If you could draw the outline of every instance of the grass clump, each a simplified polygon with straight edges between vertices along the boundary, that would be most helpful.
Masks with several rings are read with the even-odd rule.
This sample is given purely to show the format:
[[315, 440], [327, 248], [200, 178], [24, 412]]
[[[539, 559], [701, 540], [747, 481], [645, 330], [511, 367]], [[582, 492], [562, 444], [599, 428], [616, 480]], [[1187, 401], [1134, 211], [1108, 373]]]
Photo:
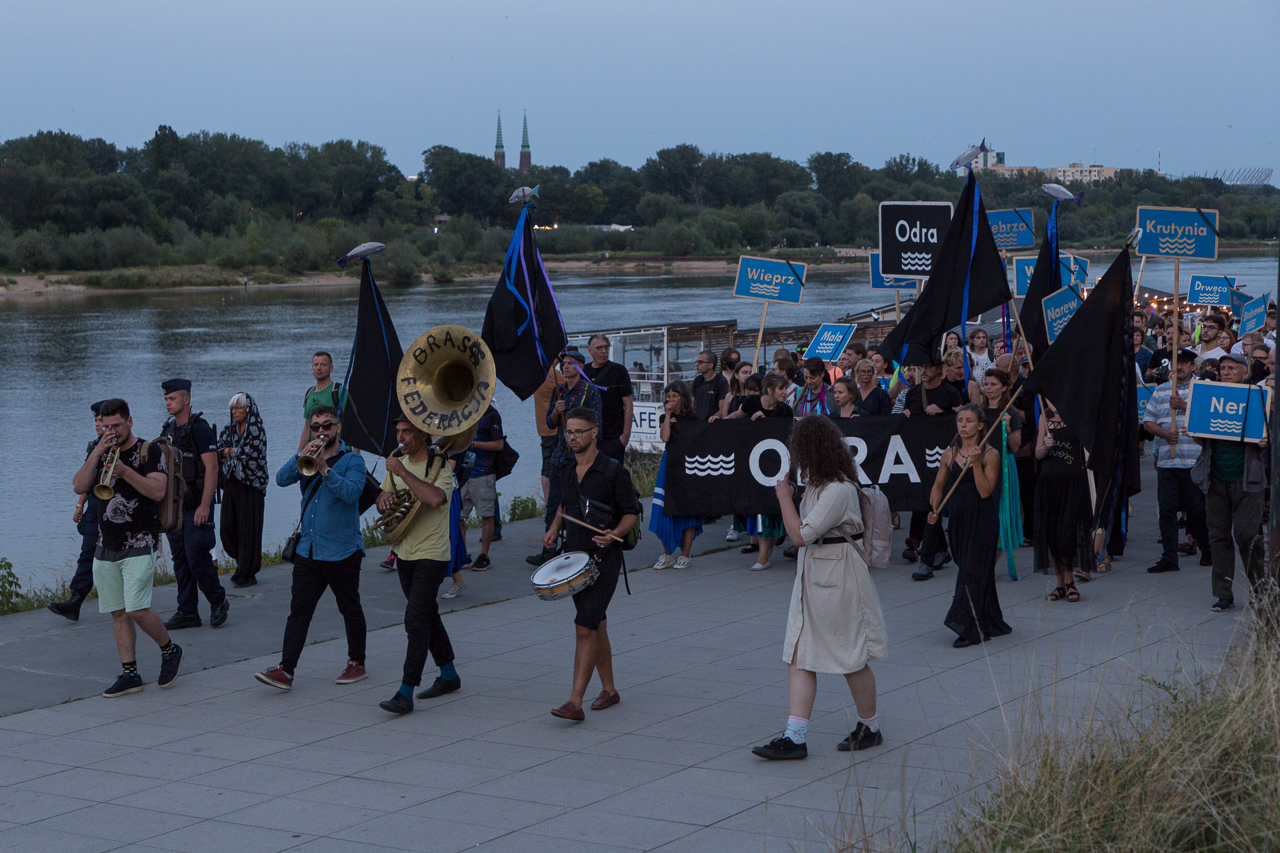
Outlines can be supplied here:
[[656, 481], [659, 465], [661, 458], [661, 453], [648, 453], [628, 448], [625, 453], [625, 466], [631, 474], [634, 486], [641, 497], [652, 497]]

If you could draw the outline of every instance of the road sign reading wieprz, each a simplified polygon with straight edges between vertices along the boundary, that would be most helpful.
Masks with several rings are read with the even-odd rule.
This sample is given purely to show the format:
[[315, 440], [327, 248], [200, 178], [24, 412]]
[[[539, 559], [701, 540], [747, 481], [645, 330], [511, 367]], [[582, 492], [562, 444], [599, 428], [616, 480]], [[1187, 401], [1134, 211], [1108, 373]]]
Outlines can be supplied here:
[[1032, 257], [1013, 258], [1014, 264], [1015, 296], [1020, 297], [1026, 296], [1037, 258]]
[[952, 217], [953, 205], [949, 202], [908, 202], [886, 201], [879, 205], [880, 261], [882, 274], [886, 276], [912, 276], [918, 278], [927, 277], [932, 271], [932, 265], [944, 239]]
[[741, 256], [733, 296], [793, 304], [800, 304], [806, 268], [805, 264], [799, 262]]
[[1235, 283], [1235, 277], [1216, 275], [1192, 275], [1187, 298], [1187, 302], [1194, 305], [1231, 307], [1231, 291]]
[[871, 285], [871, 289], [888, 289], [895, 290], [916, 288], [920, 279], [899, 277], [887, 278], [881, 273], [880, 264], [880, 252], [869, 252]]
[[[1059, 255], [1060, 279], [1065, 284], [1079, 283], [1083, 284], [1087, 276], [1088, 263], [1086, 259], [1063, 253]], [[1037, 258], [1033, 257], [1014, 258], [1015, 288], [1015, 297], [1025, 297], [1033, 274]]]
[[1216, 260], [1218, 247], [1217, 233], [1219, 218], [1217, 210], [1208, 209], [1151, 207], [1138, 206], [1137, 211], [1137, 227], [1143, 230], [1136, 247], [1136, 255], [1155, 256], [1209, 260]]
[[1044, 297], [1042, 302], [1048, 341], [1052, 344], [1067, 324], [1076, 311], [1081, 307], [1082, 301], [1078, 295], [1076, 290], [1071, 287], [1064, 287]]
[[1266, 320], [1266, 314], [1269, 302], [1269, 296], [1265, 294], [1246, 303], [1241, 311], [1240, 332], [1241, 337], [1251, 332], [1265, 328]]
[[1034, 247], [1033, 208], [1010, 209], [986, 211], [997, 248], [1009, 250]]
[[816, 357], [826, 361], [834, 361], [844, 350], [857, 324], [829, 324], [823, 323], [804, 352], [805, 357]]
[[1192, 382], [1188, 402], [1187, 433], [1198, 437], [1242, 441], [1256, 441], [1264, 437], [1269, 397], [1269, 392], [1261, 386], [1207, 381]]

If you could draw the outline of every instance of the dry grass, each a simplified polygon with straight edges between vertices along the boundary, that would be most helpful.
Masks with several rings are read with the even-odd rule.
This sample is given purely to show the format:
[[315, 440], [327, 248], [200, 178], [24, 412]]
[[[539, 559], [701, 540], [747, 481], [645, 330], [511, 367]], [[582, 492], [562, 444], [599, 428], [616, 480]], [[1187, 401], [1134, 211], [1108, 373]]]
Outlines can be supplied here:
[[652, 497], [656, 480], [661, 454], [645, 453], [629, 449], [625, 453], [625, 466], [631, 474], [634, 486], [641, 497]]

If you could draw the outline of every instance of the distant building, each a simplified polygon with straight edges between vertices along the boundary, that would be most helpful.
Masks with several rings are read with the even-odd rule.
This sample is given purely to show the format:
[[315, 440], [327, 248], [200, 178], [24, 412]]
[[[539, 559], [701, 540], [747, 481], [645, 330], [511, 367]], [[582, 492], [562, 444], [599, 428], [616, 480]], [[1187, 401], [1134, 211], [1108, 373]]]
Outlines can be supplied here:
[[528, 172], [531, 167], [531, 152], [529, 142], [527, 119], [527, 111], [524, 116], [522, 145], [520, 153], [519, 170], [522, 174]]
[[971, 166], [975, 171], [991, 171], [997, 174], [1009, 176], [1039, 172], [1045, 174], [1051, 181], [1065, 184], [1075, 181], [1089, 183], [1114, 178], [1118, 168], [1093, 164], [1086, 166], [1080, 163], [1073, 163], [1066, 167], [1008, 166], [1005, 161], [1005, 152], [990, 151], [982, 153], [972, 161]]
[[499, 110], [497, 122], [497, 133], [494, 157], [494, 162], [500, 168], [505, 169], [505, 151], [503, 143], [502, 129], [500, 112]]

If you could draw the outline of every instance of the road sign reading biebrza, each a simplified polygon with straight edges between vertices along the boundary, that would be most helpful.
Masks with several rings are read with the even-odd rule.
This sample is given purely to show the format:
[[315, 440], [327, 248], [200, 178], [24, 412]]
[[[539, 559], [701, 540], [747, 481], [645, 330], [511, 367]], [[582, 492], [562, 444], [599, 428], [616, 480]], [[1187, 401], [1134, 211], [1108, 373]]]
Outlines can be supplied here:
[[1137, 227], [1143, 230], [1136, 247], [1136, 255], [1155, 256], [1208, 260], [1216, 260], [1218, 247], [1217, 232], [1219, 219], [1217, 210], [1208, 209], [1151, 207], [1138, 206], [1137, 211]]
[[741, 256], [733, 296], [800, 305], [806, 267], [804, 263], [745, 256]]
[[997, 248], [1007, 250], [1030, 248], [1034, 247], [1033, 208], [1016, 208], [1012, 209], [986, 211]]
[[883, 276], [907, 276], [919, 278], [928, 277], [932, 271], [932, 266], [951, 221], [953, 206], [950, 202], [896, 202], [886, 201], [879, 204], [880, 264]]
[[886, 278], [881, 272], [880, 265], [880, 252], [873, 251], [869, 253], [870, 276], [872, 289], [886, 289], [890, 290], [915, 289], [920, 279], [899, 277]]
[[1206, 381], [1192, 382], [1188, 399], [1187, 433], [1196, 437], [1241, 441], [1258, 441], [1265, 435], [1266, 421], [1270, 392], [1260, 386]]
[[1044, 297], [1042, 304], [1048, 341], [1051, 345], [1083, 303], [1076, 290], [1071, 287], [1064, 287]]

